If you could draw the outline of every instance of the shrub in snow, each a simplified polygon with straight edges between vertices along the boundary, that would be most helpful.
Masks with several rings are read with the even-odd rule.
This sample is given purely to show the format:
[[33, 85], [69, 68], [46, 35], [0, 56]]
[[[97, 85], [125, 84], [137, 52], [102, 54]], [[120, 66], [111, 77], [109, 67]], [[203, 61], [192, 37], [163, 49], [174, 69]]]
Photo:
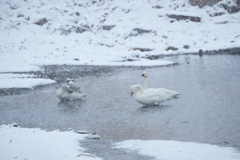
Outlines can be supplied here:
[[178, 20], [178, 21], [183, 20], [189, 20], [195, 22], [201, 22], [201, 18], [196, 16], [192, 16], [180, 15], [171, 14], [167, 14], [168, 17], [171, 18]]
[[41, 26], [48, 22], [49, 21], [45, 18], [41, 19], [38, 21], [34, 23]]
[[170, 46], [166, 48], [166, 51], [173, 50], [174, 51], [178, 50], [178, 48], [171, 46]]
[[103, 28], [101, 29], [106, 30], [110, 30], [116, 26], [117, 25], [105, 25], [101, 27]]
[[188, 49], [189, 49], [189, 45], [184, 45], [183, 48]]

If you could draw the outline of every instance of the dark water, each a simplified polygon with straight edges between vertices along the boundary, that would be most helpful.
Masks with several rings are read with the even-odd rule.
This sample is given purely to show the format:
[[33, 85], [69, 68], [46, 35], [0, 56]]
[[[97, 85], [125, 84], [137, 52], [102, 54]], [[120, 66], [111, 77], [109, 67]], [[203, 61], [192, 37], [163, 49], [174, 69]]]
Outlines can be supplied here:
[[[91, 133], [95, 132], [102, 138], [99, 140], [86, 140], [83, 144], [87, 147], [91, 146], [90, 152], [93, 152], [102, 157], [109, 157], [109, 154], [122, 155], [124, 159], [133, 159], [133, 156], [127, 157], [110, 149], [111, 143], [128, 139], [151, 139], [172, 140], [200, 142], [240, 148], [240, 56], [224, 55], [217, 55], [213, 56], [204, 56], [201, 58], [197, 56], [189, 56], [167, 57], [170, 59], [181, 64], [177, 66], [165, 67], [157, 67], [144, 69], [128, 68], [117, 69], [107, 75], [101, 76], [91, 76], [78, 78], [76, 83], [80, 85], [82, 90], [87, 96], [86, 101], [70, 102], [64, 103], [59, 101], [55, 95], [55, 91], [60, 84], [39, 89], [26, 94], [0, 97], [0, 124], [4, 123], [7, 124], [15, 122], [24, 127], [36, 127], [48, 130], [53, 130], [57, 129], [64, 130], [71, 128], [75, 130], [86, 130]], [[174, 90], [181, 93], [180, 97], [166, 102], [157, 107], [145, 107], [135, 101], [134, 97], [130, 97], [130, 87], [134, 84], [138, 83], [143, 85], [143, 78], [141, 75], [143, 71], [147, 71], [149, 76], [149, 87], [156, 88], [160, 87]]]

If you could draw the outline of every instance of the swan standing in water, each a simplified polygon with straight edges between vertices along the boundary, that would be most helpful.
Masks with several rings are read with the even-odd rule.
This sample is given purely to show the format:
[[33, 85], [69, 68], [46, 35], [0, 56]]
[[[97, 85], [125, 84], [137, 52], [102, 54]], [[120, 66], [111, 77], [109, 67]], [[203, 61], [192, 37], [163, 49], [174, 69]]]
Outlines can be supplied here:
[[136, 97], [136, 101], [144, 105], [150, 106], [159, 105], [164, 102], [170, 99], [171, 99], [171, 97], [164, 93], [159, 89], [150, 88], [148, 89], [144, 89], [140, 84], [136, 84], [131, 87], [131, 97], [135, 91], [136, 92], [135, 99]]
[[62, 84], [60, 88], [56, 91], [56, 95], [59, 99], [63, 101], [68, 100], [80, 100], [87, 96], [80, 91], [80, 87], [78, 86], [72, 81], [74, 81], [71, 77], [69, 80], [69, 78], [67, 79], [68, 85], [64, 84]]
[[[171, 90], [163, 88], [158, 88], [158, 90], [160, 90], [164, 93], [168, 95], [168, 96], [172, 98], [177, 96], [180, 94], [178, 92]], [[144, 73], [140, 76], [143, 76], [145, 78], [144, 83], [144, 89], [148, 89], [148, 76], [147, 72], [142, 72]]]

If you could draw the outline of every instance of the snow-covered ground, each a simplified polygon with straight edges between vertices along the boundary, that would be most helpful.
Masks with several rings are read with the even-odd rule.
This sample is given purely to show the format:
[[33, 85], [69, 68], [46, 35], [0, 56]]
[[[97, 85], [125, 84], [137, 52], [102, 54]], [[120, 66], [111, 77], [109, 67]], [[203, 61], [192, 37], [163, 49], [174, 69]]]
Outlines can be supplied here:
[[[87, 0], [78, 1], [70, 0], [38, 0], [34, 1], [16, 0], [1, 0], [0, 3], [0, 53], [1, 57], [0, 72], [19, 72], [40, 70], [39, 65], [60, 64], [91, 65], [129, 65], [146, 66], [171, 64], [172, 62], [157, 60], [156, 61], [145, 59], [150, 55], [178, 54], [196, 52], [200, 50], [215, 50], [227, 48], [240, 47], [240, 12], [229, 14], [220, 4], [234, 5], [234, 0], [225, 0], [212, 7], [207, 6], [201, 9], [199, 7], [190, 5], [187, 0], [174, 0], [168, 1], [146, 0], [142, 1], [134, 0], [125, 1], [117, 0], [112, 1], [108, 0], [99, 1]], [[178, 20], [167, 17], [171, 14], [193, 16], [197, 16], [201, 18], [201, 22], [195, 22], [188, 20]], [[146, 51], [142, 52], [138, 49], [143, 49]], [[212, 16], [217, 14], [221, 16]]]
[[0, 74], [0, 88], [30, 88], [34, 86], [55, 83], [55, 81], [53, 80], [40, 78], [36, 78], [36, 76], [27, 74], [13, 74], [7, 73], [5, 74]]
[[[79, 160], [102, 159], [86, 152], [86, 150], [80, 146], [81, 142], [87, 135], [80, 134], [70, 131], [66, 132], [54, 131], [49, 132], [36, 128], [33, 129], [17, 127], [13, 127], [13, 125], [2, 125], [0, 128], [0, 159], [6, 160], [17, 159], [46, 160], [50, 160], [55, 159], [60, 160], [64, 159]], [[236, 149], [229, 147], [221, 147], [214, 145], [190, 142], [169, 141], [155, 140], [142, 141], [140, 140], [130, 140], [117, 143], [113, 147], [113, 149], [118, 149], [122, 148], [127, 150], [125, 153], [127, 154], [132, 151], [136, 151], [140, 154], [150, 156], [160, 160], [188, 160], [186, 159], [195, 160], [235, 160], [240, 159], [240, 153]]]
[[13, 125], [2, 125], [0, 128], [0, 159], [3, 160], [21, 159], [42, 160], [60, 160], [67, 159], [76, 160], [80, 160], [101, 159], [95, 156], [84, 152], [85, 149], [81, 147], [79, 141], [84, 139], [87, 136], [83, 134], [78, 134], [71, 131], [67, 132], [53, 131], [49, 132], [42, 130], [38, 128], [31, 129], [18, 127], [13, 127]]
[[[17, 71], [21, 69], [20, 63], [25, 67], [29, 64], [28, 70], [33, 70], [38, 69], [31, 65], [54, 64], [77, 64], [82, 65], [86, 64], [101, 65], [121, 65], [115, 62], [122, 61], [128, 58], [139, 60], [144, 57], [150, 54], [165, 54], [193, 52], [198, 52], [199, 49], [208, 50], [236, 47], [240, 47], [240, 33], [239, 29], [240, 13], [230, 14], [224, 9], [217, 5], [201, 9], [189, 5], [187, 0], [164, 1], [146, 0], [141, 2], [136, 0], [126, 1], [112, 1], [106, 0], [101, 3], [93, 3], [88, 0], [77, 2], [70, 0], [53, 1], [42, 0], [32, 2], [21, 0], [1, 0], [0, 26], [1, 40], [0, 39], [2, 63], [0, 71]], [[194, 22], [187, 20], [178, 21], [170, 18], [166, 14], [177, 14], [182, 15], [197, 16], [201, 18], [201, 22]], [[148, 48], [154, 51], [146, 52], [134, 51], [134, 48]], [[47, 22], [41, 26], [34, 23], [46, 17]], [[179, 49], [175, 51], [165, 51], [170, 45]], [[225, 13], [220, 16], [210, 17], [214, 13]], [[148, 33], [140, 33], [135, 29], [140, 29], [148, 31]], [[104, 26], [111, 26], [115, 26], [109, 30], [105, 30]], [[185, 49], [183, 45], [188, 45], [190, 49]], [[163, 7], [160, 9], [156, 8], [157, 5]], [[146, 61], [140, 65], [147, 65]], [[84, 28], [86, 31], [80, 30]]]
[[141, 154], [144, 155], [151, 156], [158, 160], [204, 160], [235, 160], [240, 159], [240, 153], [236, 150], [234, 148], [228, 147], [221, 147], [213, 145], [205, 144], [201, 143], [187, 142], [172, 141], [154, 140], [143, 141], [139, 140], [129, 140], [127, 141], [121, 142], [116, 144], [116, 148], [122, 148], [126, 149], [131, 152], [133, 150], [137, 151]]
[[[220, 4], [234, 5], [234, 0], [225, 0], [211, 7], [207, 6], [201, 9], [196, 6], [191, 6], [187, 0], [141, 0], [130, 0], [126, 1], [118, 0], [107, 0], [99, 1], [83, 0], [79, 1], [71, 0], [36, 0], [32, 1], [22, 0], [0, 0], [0, 7], [0, 63], [0, 88], [30, 88], [36, 85], [54, 83], [55, 81], [48, 79], [38, 78], [30, 74], [15, 74], [20, 72], [41, 71], [40, 65], [64, 64], [85, 65], [125, 65], [144, 66], [165, 65], [174, 63], [169, 61], [145, 59], [151, 55], [158, 55], [179, 54], [210, 50], [240, 47], [240, 12], [229, 14]], [[68, 159], [93, 159], [84, 154], [78, 157], [84, 151], [79, 145], [78, 140], [84, 139], [81, 135], [69, 132], [48, 132], [37, 129], [31, 129], [17, 128], [3, 125], [0, 129], [0, 159], [13, 159], [17, 158], [37, 159], [35, 155], [41, 159], [62, 159], [69, 157]], [[139, 151], [142, 154], [153, 156], [159, 159], [187, 159], [198, 159], [202, 156], [208, 156], [200, 159], [219, 159], [220, 154], [225, 159], [240, 159], [239, 153], [231, 148], [225, 148], [204, 144], [176, 142], [172, 141], [127, 141], [118, 146]], [[201, 22], [195, 22], [188, 20], [177, 20], [167, 17], [171, 14], [201, 17]], [[221, 16], [211, 16], [219, 12]], [[199, 151], [191, 151], [196, 147]], [[175, 155], [178, 157], [170, 157]]]

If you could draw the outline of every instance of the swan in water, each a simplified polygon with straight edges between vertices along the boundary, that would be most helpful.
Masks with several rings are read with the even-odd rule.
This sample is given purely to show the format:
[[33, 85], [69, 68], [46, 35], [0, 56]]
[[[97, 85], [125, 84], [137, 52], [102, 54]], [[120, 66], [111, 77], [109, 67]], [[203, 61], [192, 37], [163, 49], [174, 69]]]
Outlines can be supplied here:
[[136, 92], [135, 99], [136, 97], [136, 101], [144, 105], [150, 106], [159, 105], [164, 102], [170, 99], [171, 99], [171, 97], [164, 93], [159, 89], [150, 88], [148, 89], [144, 89], [140, 84], [136, 84], [131, 87], [131, 97], [135, 91]]
[[85, 97], [87, 96], [85, 94], [74, 91], [69, 85], [63, 84], [62, 84], [60, 88], [56, 91], [56, 95], [59, 99], [63, 101], [68, 100], [80, 100], [84, 98]]
[[[164, 88], [157, 88], [160, 90], [164, 93], [168, 95], [168, 96], [173, 98], [174, 97], [178, 96], [180, 94], [178, 92]], [[143, 76], [145, 78], [144, 83], [144, 89], [148, 89], [148, 76], [147, 72], [142, 72], [144, 73], [140, 76]]]
[[77, 93], [82, 93], [79, 86], [77, 85], [72, 77], [71, 77], [66, 80], [66, 81], [71, 89], [74, 91], [79, 92]]

